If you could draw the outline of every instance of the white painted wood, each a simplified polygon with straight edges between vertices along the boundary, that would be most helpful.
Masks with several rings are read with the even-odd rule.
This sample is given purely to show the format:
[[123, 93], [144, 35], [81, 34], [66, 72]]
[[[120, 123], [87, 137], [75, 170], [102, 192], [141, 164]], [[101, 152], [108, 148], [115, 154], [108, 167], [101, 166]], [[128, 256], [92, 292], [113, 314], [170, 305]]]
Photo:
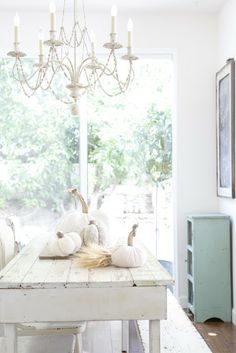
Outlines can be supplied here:
[[74, 353], [83, 353], [83, 348], [82, 335], [78, 333], [78, 334], [75, 335], [75, 342]]
[[31, 288], [42, 287], [44, 284], [49, 272], [51, 272], [51, 268], [54, 263], [53, 260], [46, 260], [42, 261], [38, 259], [34, 262], [34, 263], [21, 282], [21, 287], [24, 288]]
[[131, 288], [134, 284], [133, 278], [129, 269], [123, 268], [118, 268], [113, 266], [112, 269], [111, 277], [112, 285], [113, 287], [120, 286], [131, 286]]
[[71, 260], [71, 265], [67, 280], [66, 287], [88, 287], [89, 277], [89, 270], [84, 268], [80, 268], [75, 258]]
[[[112, 350], [113, 353], [121, 353], [122, 351], [122, 342], [121, 338], [122, 332], [122, 324], [121, 326], [122, 321], [111, 321], [109, 322], [110, 326], [110, 330], [111, 334], [110, 333], [111, 338]], [[89, 333], [89, 329], [90, 323], [89, 321], [87, 328], [87, 329], [84, 335], [86, 337]], [[86, 347], [85, 345], [85, 349], [86, 351]]]
[[[0, 279], [2, 279], [16, 264], [21, 259], [28, 254], [30, 254], [32, 250], [31, 250], [32, 248], [30, 247], [40, 247], [40, 243], [46, 244], [46, 239], [44, 243], [44, 237], [41, 238], [43, 239], [39, 239], [38, 237], [37, 241], [34, 239], [25, 247], [22, 249], [22, 251], [15, 256], [1, 271], [0, 274]], [[38, 249], [38, 253], [40, 253], [40, 248]]]
[[65, 287], [65, 285], [67, 282], [67, 280], [71, 265], [71, 261], [65, 260], [57, 260], [59, 261], [54, 260], [49, 272], [48, 273], [45, 280], [45, 284], [50, 284], [56, 283], [57, 285], [57, 287]]
[[[211, 353], [211, 351], [201, 336], [195, 328], [192, 323], [188, 318], [172, 294], [168, 290], [168, 303], [167, 307], [168, 311], [167, 316], [167, 320], [161, 321], [161, 353], [165, 352], [166, 353]], [[149, 353], [149, 328], [148, 321], [138, 321], [137, 326], [140, 337], [142, 344], [144, 353]]]
[[[143, 319], [158, 320], [166, 318], [166, 285], [174, 282], [171, 277], [147, 251], [148, 260], [145, 266], [133, 269], [120, 269], [112, 266], [105, 268], [88, 270], [79, 268], [75, 258], [55, 260], [40, 260], [39, 255], [47, 240], [46, 238], [33, 240], [17, 258], [10, 262], [6, 269], [0, 273], [0, 322], [9, 324], [18, 323], [44, 322], [53, 323], [75, 322], [79, 320], [139, 320]], [[155, 347], [157, 334], [155, 334], [151, 344]], [[6, 353], [15, 353], [13, 350]], [[127, 331], [125, 338], [128, 340]], [[126, 352], [128, 350], [126, 341]]]
[[160, 321], [158, 320], [150, 320], [149, 323], [149, 353], [160, 353]]
[[4, 346], [5, 352], [3, 353], [17, 353], [17, 338], [16, 329], [16, 325], [12, 324], [8, 324], [4, 325], [4, 332], [5, 342]]
[[37, 262], [39, 253], [45, 244], [45, 238], [40, 239], [36, 238], [26, 247], [24, 252], [20, 253], [16, 258], [9, 262], [7, 266], [0, 272], [0, 288], [17, 288], [21, 287], [21, 283], [23, 279], [31, 268], [36, 260]]
[[154, 286], [165, 285], [173, 283], [173, 279], [171, 277], [154, 258], [151, 254], [147, 252], [148, 259], [146, 264], [143, 267], [126, 269], [112, 267], [95, 269], [91, 270], [83, 269], [79, 267], [76, 258], [63, 259], [57, 260], [43, 260], [37, 259], [46, 242], [46, 238], [38, 239], [38, 238], [30, 243], [21, 254], [10, 262], [6, 269], [0, 272], [0, 288], [34, 288], [77, 287], [79, 288], [84, 287], [111, 287]]
[[121, 334], [122, 342], [122, 352], [130, 353], [129, 352], [129, 321], [127, 320], [123, 320], [122, 323], [122, 330]]
[[88, 140], [87, 142], [88, 136], [87, 118], [86, 103], [86, 99], [85, 95], [81, 97], [79, 105], [80, 123], [79, 122], [80, 136], [80, 143], [78, 147], [79, 149], [79, 162], [80, 170], [79, 168], [80, 177], [79, 182], [80, 180], [80, 191], [87, 202], [88, 196]]
[[[74, 353], [73, 345], [75, 340], [73, 336], [66, 336], [62, 334], [59, 336], [49, 336], [19, 337], [18, 340], [18, 353]], [[1, 349], [0, 352], [2, 353]]]
[[98, 268], [90, 269], [89, 272], [89, 279], [88, 286], [91, 288], [96, 287], [94, 288], [101, 287], [111, 287], [111, 271], [112, 271], [110, 267], [106, 267], [108, 268]]
[[45, 325], [45, 329], [44, 327], [43, 329], [44, 325], [39, 324], [38, 326], [37, 322], [34, 326], [27, 326], [21, 325], [21, 328], [17, 330], [17, 336], [45, 336], [49, 336], [53, 335], [57, 336], [64, 335], [74, 335], [81, 334], [80, 329], [75, 326], [73, 329], [73, 327], [69, 327], [69, 323], [68, 322], [68, 327], [62, 327], [64, 328], [56, 327], [54, 328], [49, 325]]
[[6, 323], [49, 322], [60, 322], [84, 320], [86, 321], [95, 320], [102, 320], [161, 319], [166, 319], [166, 289], [161, 285], [156, 287], [138, 287], [116, 288], [74, 288], [36, 289], [32, 290], [26, 289], [4, 290], [0, 291], [0, 322]]

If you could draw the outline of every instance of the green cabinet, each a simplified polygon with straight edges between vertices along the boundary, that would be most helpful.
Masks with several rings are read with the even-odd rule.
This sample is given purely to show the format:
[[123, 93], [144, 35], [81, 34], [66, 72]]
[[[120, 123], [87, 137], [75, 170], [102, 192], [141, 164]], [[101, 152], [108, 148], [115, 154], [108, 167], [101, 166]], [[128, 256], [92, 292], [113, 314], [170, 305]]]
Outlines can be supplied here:
[[187, 271], [188, 293], [188, 307], [193, 314], [195, 322], [203, 322], [211, 318], [218, 318], [227, 322], [231, 321], [232, 308], [231, 297], [231, 249], [230, 226], [230, 217], [222, 214], [195, 214], [187, 216]]

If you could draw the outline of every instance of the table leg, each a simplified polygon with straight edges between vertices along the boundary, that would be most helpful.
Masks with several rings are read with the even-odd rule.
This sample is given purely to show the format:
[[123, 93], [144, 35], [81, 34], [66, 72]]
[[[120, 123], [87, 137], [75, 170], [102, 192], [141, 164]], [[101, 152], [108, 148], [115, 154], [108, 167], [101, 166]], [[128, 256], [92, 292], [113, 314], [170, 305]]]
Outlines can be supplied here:
[[126, 352], [129, 353], [129, 321], [123, 320], [122, 323], [122, 352]]
[[158, 320], [150, 320], [149, 323], [149, 353], [160, 353], [160, 321]]
[[16, 325], [12, 324], [5, 324], [4, 327], [4, 337], [5, 345], [4, 349], [5, 349], [4, 353], [17, 353], [17, 338]]

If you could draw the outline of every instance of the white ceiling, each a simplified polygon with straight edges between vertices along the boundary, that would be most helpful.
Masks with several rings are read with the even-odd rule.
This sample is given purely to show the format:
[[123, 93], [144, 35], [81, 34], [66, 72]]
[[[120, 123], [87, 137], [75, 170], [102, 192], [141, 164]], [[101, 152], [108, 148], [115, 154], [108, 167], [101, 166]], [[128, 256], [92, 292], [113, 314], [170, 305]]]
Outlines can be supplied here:
[[[91, 11], [109, 11], [113, 3], [116, 3], [119, 11], [126, 11], [130, 10], [135, 11], [193, 11], [213, 12], [218, 11], [223, 3], [227, 2], [227, 0], [84, 0], [86, 10]], [[0, 0], [0, 11], [47, 11], [48, 7], [49, 0]], [[63, 0], [54, 0], [58, 8], [62, 8]], [[67, 0], [68, 4], [72, 4], [74, 0]], [[80, 3], [82, 0], [76, 0]]]

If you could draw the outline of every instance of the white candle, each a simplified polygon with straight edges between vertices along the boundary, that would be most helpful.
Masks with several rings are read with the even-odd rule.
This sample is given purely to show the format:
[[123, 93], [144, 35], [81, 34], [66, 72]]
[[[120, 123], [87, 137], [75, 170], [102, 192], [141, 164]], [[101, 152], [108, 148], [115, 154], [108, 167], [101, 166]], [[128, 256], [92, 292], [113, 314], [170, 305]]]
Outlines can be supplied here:
[[51, 28], [50, 26], [51, 31], [55, 31], [56, 29], [56, 18], [55, 14], [56, 10], [55, 4], [52, 0], [49, 5], [50, 16], [50, 20]]
[[130, 18], [127, 25], [128, 35], [128, 47], [130, 47], [131, 49], [132, 45], [132, 41], [133, 37], [132, 39], [133, 31], [133, 23], [131, 19]]
[[17, 43], [19, 42], [19, 33], [20, 19], [18, 14], [16, 12], [14, 19], [14, 42]]
[[117, 9], [116, 5], [113, 5], [111, 9], [111, 33], [114, 34], [116, 33], [116, 23]]
[[43, 45], [44, 35], [42, 29], [40, 29], [38, 34], [39, 44], [39, 55], [42, 56], [43, 54]]

